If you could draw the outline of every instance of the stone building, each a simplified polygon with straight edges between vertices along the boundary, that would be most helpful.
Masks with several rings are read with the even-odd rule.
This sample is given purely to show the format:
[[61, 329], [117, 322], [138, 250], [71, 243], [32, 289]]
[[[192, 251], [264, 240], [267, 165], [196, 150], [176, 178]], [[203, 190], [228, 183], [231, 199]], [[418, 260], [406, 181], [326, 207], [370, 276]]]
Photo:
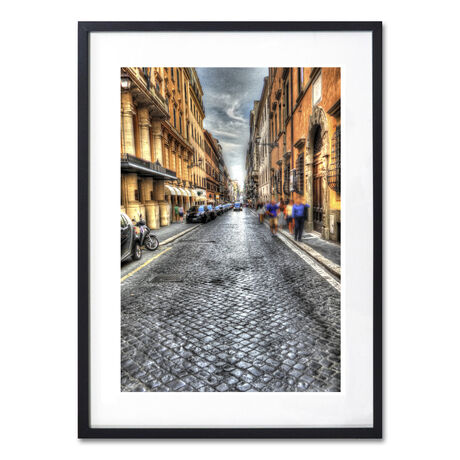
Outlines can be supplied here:
[[196, 202], [197, 196], [192, 179], [192, 171], [194, 159], [194, 147], [191, 140], [190, 131], [189, 97], [190, 75], [190, 70], [186, 68], [163, 68], [166, 103], [168, 107], [169, 118], [162, 123], [163, 132], [163, 165], [176, 173], [177, 182], [166, 182], [165, 195], [170, 211], [170, 221], [177, 219], [172, 209], [176, 206], [183, 207], [185, 211]]
[[221, 203], [221, 186], [222, 180], [219, 165], [220, 161], [222, 158], [222, 148], [217, 139], [215, 139], [209, 131], [204, 130], [205, 146], [206, 172], [206, 196], [208, 204], [216, 205]]
[[146, 218], [148, 225], [155, 229], [169, 224], [175, 217], [172, 209], [177, 204], [187, 210], [191, 205], [205, 202], [206, 175], [205, 170], [203, 123], [204, 111], [202, 100], [203, 92], [194, 68], [144, 68], [121, 68], [121, 209], [134, 219], [138, 219], [140, 215]]
[[257, 191], [258, 200], [266, 203], [271, 199], [270, 179], [270, 171], [271, 173], [270, 156], [269, 122], [270, 114], [268, 92], [268, 77], [265, 77], [264, 83], [260, 100], [257, 107], [257, 112], [255, 116], [254, 141], [253, 143], [258, 167], [256, 171], [257, 183], [258, 193]]
[[193, 148], [193, 155], [191, 167], [191, 182], [196, 193], [196, 204], [206, 204], [206, 176], [205, 145], [203, 123], [205, 116], [205, 112], [203, 102], [203, 91], [197, 74], [195, 68], [187, 68], [188, 75], [187, 88], [188, 101], [187, 108], [187, 127], [190, 137], [190, 141]]
[[[341, 81], [340, 68], [269, 68], [268, 82], [264, 82], [269, 113], [269, 129], [268, 142], [259, 134], [262, 124], [251, 111], [250, 130], [251, 140], [260, 146], [265, 144], [269, 145], [269, 157], [267, 161], [270, 166], [270, 194], [279, 199], [287, 200], [299, 195], [311, 206], [306, 225], [306, 231], [318, 231], [324, 239], [340, 242], [341, 236], [341, 191], [340, 187], [341, 171], [341, 117], [340, 113]], [[254, 169], [259, 166], [257, 177], [257, 192], [252, 191], [253, 195], [263, 196], [267, 191], [262, 185], [264, 167], [260, 149], [251, 146], [246, 163], [247, 173], [251, 172], [254, 178]], [[246, 180], [249, 192], [251, 190], [249, 173]]]
[[246, 175], [244, 187], [246, 200], [251, 204], [255, 204], [259, 199], [259, 191], [258, 187], [259, 173], [259, 164], [258, 147], [256, 143], [257, 137], [257, 128], [256, 124], [259, 101], [254, 101], [253, 108], [250, 113], [249, 124], [249, 138], [248, 147], [246, 155]]
[[121, 210], [127, 213], [129, 217], [136, 220], [143, 216], [150, 227], [155, 229], [169, 224], [170, 216], [169, 206], [165, 198], [165, 181], [177, 181], [176, 172], [164, 166], [163, 151], [163, 123], [169, 118], [167, 101], [165, 99], [164, 73], [162, 68], [121, 68], [121, 206]]

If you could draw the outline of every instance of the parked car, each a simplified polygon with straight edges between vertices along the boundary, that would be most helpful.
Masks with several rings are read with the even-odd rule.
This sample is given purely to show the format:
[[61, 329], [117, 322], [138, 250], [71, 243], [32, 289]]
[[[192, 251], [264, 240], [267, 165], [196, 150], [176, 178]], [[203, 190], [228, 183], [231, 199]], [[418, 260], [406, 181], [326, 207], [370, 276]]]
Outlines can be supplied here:
[[233, 209], [235, 211], [242, 211], [243, 209], [241, 202], [235, 202]]
[[225, 212], [224, 211], [223, 205], [217, 205], [215, 208], [215, 210], [217, 214], [217, 215], [221, 215]]
[[138, 260], [142, 257], [142, 253], [139, 235], [141, 230], [132, 223], [130, 218], [125, 214], [121, 212], [121, 261], [124, 261], [130, 257], [134, 260]]
[[189, 223], [199, 222], [202, 223], [206, 223], [211, 220], [211, 216], [206, 206], [202, 205], [200, 206], [193, 206], [189, 208], [186, 214], [186, 222]]
[[207, 205], [207, 208], [210, 214], [211, 220], [213, 220], [217, 217], [217, 213], [215, 209], [212, 205]]

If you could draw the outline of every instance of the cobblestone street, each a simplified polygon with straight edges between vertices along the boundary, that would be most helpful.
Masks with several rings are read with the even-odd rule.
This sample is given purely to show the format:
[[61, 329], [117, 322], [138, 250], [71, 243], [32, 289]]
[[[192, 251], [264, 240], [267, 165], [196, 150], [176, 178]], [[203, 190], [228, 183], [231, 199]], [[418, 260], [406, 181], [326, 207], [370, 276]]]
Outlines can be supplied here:
[[340, 292], [303, 259], [277, 237], [273, 237], [265, 226], [259, 224], [256, 217], [246, 209], [242, 212], [229, 212], [153, 253], [144, 252], [142, 260], [167, 251], [121, 283], [121, 391], [340, 391]]

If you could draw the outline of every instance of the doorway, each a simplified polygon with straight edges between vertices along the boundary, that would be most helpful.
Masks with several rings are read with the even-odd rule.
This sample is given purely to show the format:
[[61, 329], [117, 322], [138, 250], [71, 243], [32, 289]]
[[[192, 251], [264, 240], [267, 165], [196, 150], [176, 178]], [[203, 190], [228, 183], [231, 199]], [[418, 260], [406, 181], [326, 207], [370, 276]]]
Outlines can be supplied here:
[[320, 126], [318, 125], [313, 129], [315, 129], [313, 141], [313, 226], [314, 230], [321, 233], [323, 225], [323, 200], [322, 177], [322, 169], [321, 165], [322, 161], [321, 157], [322, 141], [322, 135]]

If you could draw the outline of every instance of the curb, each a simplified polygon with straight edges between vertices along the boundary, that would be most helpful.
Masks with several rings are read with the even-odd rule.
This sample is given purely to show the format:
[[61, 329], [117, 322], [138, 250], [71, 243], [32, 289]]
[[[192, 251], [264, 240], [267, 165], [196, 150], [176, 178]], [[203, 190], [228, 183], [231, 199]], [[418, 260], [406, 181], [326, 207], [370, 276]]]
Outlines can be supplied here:
[[172, 242], [179, 238], [196, 229], [200, 226], [198, 225], [196, 225], [192, 227], [187, 229], [182, 232], [175, 235], [159, 243], [159, 246], [163, 246]]
[[301, 249], [314, 259], [325, 268], [338, 278], [341, 279], [341, 267], [320, 254], [305, 243], [299, 242], [293, 239], [289, 232], [279, 229], [278, 231], [286, 237], [291, 242]]
[[[320, 254], [305, 243], [299, 242], [293, 239], [289, 232], [282, 229], [278, 229], [278, 233], [279, 232], [291, 242], [306, 253], [340, 280], [341, 278], [341, 267]], [[258, 217], [258, 215], [251, 209], [252, 214]], [[264, 225], [268, 226], [267, 221], [266, 223], [264, 218]]]

